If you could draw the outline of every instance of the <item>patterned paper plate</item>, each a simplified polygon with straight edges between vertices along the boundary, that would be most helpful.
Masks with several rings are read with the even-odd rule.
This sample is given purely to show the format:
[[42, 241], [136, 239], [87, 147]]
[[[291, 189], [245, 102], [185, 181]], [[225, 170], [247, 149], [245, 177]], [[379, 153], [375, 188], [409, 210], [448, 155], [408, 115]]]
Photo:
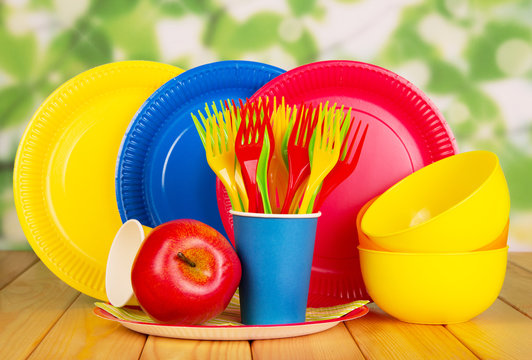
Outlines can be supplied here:
[[244, 326], [187, 326], [165, 325], [123, 320], [119, 319], [99, 307], [95, 307], [93, 311], [96, 315], [104, 319], [118, 322], [125, 327], [134, 331], [145, 334], [166, 337], [186, 339], [205, 340], [253, 340], [282, 338], [299, 336], [311, 334], [323, 331], [333, 327], [343, 321], [353, 320], [361, 317], [367, 314], [369, 310], [366, 306], [362, 306], [343, 316], [338, 318], [320, 321], [313, 321], [296, 324]]

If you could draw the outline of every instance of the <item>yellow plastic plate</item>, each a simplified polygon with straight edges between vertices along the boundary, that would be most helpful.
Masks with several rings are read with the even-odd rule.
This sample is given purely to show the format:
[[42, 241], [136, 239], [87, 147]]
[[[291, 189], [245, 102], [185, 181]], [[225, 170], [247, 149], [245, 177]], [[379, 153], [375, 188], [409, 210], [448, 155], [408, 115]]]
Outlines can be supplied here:
[[61, 86], [44, 101], [31, 120], [21, 140], [15, 161], [14, 178], [14, 197], [19, 219], [30, 245], [46, 266], [58, 277], [77, 290], [98, 299], [107, 300], [105, 289], [105, 271], [108, 252], [116, 232], [122, 226], [116, 202], [114, 182], [116, 161], [121, 141], [131, 119], [143, 102], [159, 87], [170, 79], [180, 74], [182, 70], [169, 65], [143, 61], [124, 61], [96, 67], [73, 78]]

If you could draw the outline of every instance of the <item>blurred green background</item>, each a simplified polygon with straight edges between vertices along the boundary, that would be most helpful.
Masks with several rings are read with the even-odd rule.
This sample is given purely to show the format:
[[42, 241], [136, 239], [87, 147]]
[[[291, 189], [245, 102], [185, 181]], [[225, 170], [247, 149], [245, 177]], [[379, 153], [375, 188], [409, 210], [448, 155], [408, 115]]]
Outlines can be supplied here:
[[326, 59], [348, 59], [369, 62], [389, 69], [401, 75], [426, 92], [443, 113], [456, 136], [460, 150], [484, 149], [496, 152], [500, 157], [510, 188], [512, 203], [511, 250], [532, 250], [532, 1], [474, 0], [391, 1], [321, 0], [217, 1], [209, 0], [3, 0], [0, 4], [0, 249], [29, 248], [19, 224], [13, 202], [12, 183], [13, 163], [18, 143], [32, 114], [43, 100], [64, 81], [92, 67], [113, 61], [133, 59], [153, 60], [176, 65], [185, 69], [217, 60], [240, 59], [266, 62], [288, 70], [301, 64]]

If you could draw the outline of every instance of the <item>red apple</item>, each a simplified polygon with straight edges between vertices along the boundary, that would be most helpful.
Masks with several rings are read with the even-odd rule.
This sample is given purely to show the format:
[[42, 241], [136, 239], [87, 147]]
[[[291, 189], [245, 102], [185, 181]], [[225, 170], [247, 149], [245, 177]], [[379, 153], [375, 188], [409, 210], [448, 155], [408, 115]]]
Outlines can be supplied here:
[[221, 234], [211, 227], [198, 221], [185, 219], [167, 222], [155, 228], [145, 240], [136, 256], [132, 270], [131, 278], [134, 292], [140, 305], [149, 316], [158, 322], [180, 324], [200, 324], [218, 315], [227, 307], [239, 284], [241, 276], [241, 265], [236, 253], [228, 241]]

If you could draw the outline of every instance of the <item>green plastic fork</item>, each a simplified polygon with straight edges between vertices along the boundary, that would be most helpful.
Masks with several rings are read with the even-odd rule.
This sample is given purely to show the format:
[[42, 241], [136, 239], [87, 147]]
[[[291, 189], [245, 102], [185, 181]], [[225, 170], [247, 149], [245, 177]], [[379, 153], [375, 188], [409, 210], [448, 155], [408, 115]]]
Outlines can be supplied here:
[[275, 149], [275, 143], [272, 128], [270, 124], [269, 119], [265, 119], [266, 123], [266, 132], [264, 137], [264, 141], [262, 150], [257, 167], [257, 185], [258, 185], [263, 203], [264, 213], [267, 214], [271, 214], [272, 212], [271, 201], [270, 203], [268, 184], [268, 169], [272, 159]]

